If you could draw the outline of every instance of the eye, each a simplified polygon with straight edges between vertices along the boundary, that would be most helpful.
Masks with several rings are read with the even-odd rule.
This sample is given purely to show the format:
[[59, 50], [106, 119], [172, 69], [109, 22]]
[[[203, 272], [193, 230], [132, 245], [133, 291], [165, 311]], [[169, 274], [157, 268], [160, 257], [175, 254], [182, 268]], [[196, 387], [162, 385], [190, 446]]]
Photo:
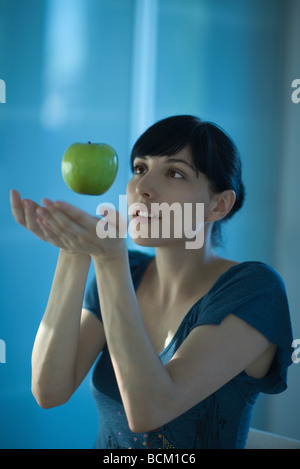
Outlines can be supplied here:
[[168, 173], [172, 178], [177, 179], [184, 179], [184, 178], [183, 174], [182, 174], [176, 170], [174, 169], [170, 169], [169, 168]]
[[142, 174], [145, 169], [145, 167], [143, 165], [139, 164], [134, 164], [133, 167], [133, 173], [136, 174]]
[[[166, 174], [173, 179], [185, 179], [185, 176], [180, 172], [176, 169], [172, 168], [168, 168]], [[145, 174], [148, 168], [143, 164], [139, 163], [135, 163], [137, 164], [133, 164], [133, 173], [137, 175], [140, 175]]]

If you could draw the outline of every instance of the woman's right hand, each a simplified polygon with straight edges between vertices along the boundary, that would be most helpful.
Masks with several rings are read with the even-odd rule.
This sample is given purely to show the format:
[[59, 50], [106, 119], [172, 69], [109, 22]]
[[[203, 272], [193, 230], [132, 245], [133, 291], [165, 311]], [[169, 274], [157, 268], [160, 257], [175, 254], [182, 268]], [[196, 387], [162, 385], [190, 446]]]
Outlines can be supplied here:
[[[42, 207], [35, 202], [29, 199], [21, 199], [20, 195], [17, 190], [12, 190], [10, 194], [10, 198], [12, 213], [15, 219], [18, 223], [26, 228], [34, 234], [39, 238], [52, 244], [55, 246], [65, 250], [67, 250], [61, 241], [55, 234], [50, 227], [45, 225], [45, 220], [38, 215], [37, 210]], [[42, 208], [45, 210], [45, 207]]]

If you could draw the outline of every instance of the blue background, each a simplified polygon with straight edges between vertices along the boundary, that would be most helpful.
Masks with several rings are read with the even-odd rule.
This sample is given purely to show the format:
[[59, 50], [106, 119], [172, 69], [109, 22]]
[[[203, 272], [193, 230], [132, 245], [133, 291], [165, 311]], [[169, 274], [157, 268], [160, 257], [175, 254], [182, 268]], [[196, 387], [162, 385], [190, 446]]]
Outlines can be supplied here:
[[[49, 410], [39, 408], [30, 392], [31, 352], [36, 332], [46, 305], [58, 254], [57, 249], [37, 239], [14, 221], [9, 207], [9, 190], [15, 188], [25, 197], [40, 202], [42, 197], [66, 200], [93, 214], [99, 202], [112, 202], [117, 208], [119, 194], [125, 194], [129, 176], [129, 153], [134, 140], [149, 125], [159, 119], [173, 114], [190, 113], [218, 123], [234, 138], [241, 153], [247, 196], [244, 208], [227, 226], [224, 234], [225, 248], [222, 254], [239, 261], [256, 259], [272, 264], [285, 279], [290, 299], [295, 336], [300, 338], [298, 278], [300, 257], [298, 243], [299, 236], [298, 205], [299, 138], [300, 108], [291, 102], [291, 81], [300, 76], [300, 66], [296, 46], [300, 41], [296, 19], [300, 15], [299, 4], [291, 0], [28, 0], [0, 0], [0, 78], [6, 82], [6, 103], [0, 104], [0, 128], [1, 258], [0, 337], [6, 344], [6, 363], [0, 363], [0, 448], [92, 448], [96, 433], [96, 409], [89, 392], [89, 375], [68, 403], [61, 407]], [[64, 184], [60, 173], [61, 157], [71, 142], [89, 141], [110, 143], [119, 155], [119, 171], [113, 187], [101, 197], [82, 196], [71, 192]], [[298, 393], [300, 365], [291, 366], [290, 388], [283, 396], [260, 397], [252, 422], [256, 427], [300, 438]], [[129, 238], [128, 247], [135, 247]]]

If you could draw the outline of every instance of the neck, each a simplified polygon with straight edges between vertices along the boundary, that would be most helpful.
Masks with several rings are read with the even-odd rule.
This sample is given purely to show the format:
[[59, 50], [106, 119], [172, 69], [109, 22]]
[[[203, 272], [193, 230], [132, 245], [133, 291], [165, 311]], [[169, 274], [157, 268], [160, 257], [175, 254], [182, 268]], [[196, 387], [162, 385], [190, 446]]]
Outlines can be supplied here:
[[189, 295], [193, 295], [206, 280], [212, 267], [221, 259], [214, 251], [210, 241], [206, 241], [201, 249], [194, 250], [183, 247], [177, 245], [160, 247], [156, 248], [156, 256], [153, 265], [153, 272], [155, 296], [160, 303], [165, 305], [175, 303], [179, 297], [183, 299]]

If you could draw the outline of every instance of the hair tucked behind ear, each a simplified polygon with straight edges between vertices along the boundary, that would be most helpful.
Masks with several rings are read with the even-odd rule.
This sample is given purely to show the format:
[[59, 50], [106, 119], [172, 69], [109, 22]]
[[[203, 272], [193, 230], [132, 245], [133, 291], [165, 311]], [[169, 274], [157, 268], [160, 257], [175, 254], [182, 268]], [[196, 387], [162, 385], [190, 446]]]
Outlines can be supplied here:
[[[195, 164], [201, 153], [205, 155], [204, 159], [205, 163], [200, 170], [205, 173], [209, 181], [211, 189], [214, 193], [219, 193], [229, 189], [234, 191], [236, 195], [235, 203], [229, 213], [222, 219], [214, 223], [212, 231], [212, 238], [215, 245], [221, 245], [221, 230], [222, 224], [229, 219], [242, 207], [245, 197], [245, 190], [242, 178], [242, 168], [240, 156], [236, 146], [230, 137], [218, 125], [208, 122], [202, 122], [198, 132], [195, 133], [195, 141], [192, 145], [193, 157]], [[194, 151], [199, 152], [197, 156]]]
[[213, 123], [203, 121], [197, 117], [188, 115], [181, 115], [167, 118], [160, 121], [151, 126], [137, 141], [132, 149], [131, 160], [132, 165], [135, 157], [152, 156], [170, 156], [175, 154], [188, 145], [191, 150], [193, 161], [197, 171], [204, 173], [208, 179], [212, 191], [218, 193], [228, 190], [233, 190], [236, 195], [236, 200], [230, 212], [221, 220], [215, 222], [212, 231], [212, 240], [215, 245], [219, 245], [221, 241], [221, 227], [223, 222], [229, 219], [242, 207], [245, 196], [245, 191], [242, 179], [242, 170], [240, 157], [236, 147], [231, 138], [220, 127]]

